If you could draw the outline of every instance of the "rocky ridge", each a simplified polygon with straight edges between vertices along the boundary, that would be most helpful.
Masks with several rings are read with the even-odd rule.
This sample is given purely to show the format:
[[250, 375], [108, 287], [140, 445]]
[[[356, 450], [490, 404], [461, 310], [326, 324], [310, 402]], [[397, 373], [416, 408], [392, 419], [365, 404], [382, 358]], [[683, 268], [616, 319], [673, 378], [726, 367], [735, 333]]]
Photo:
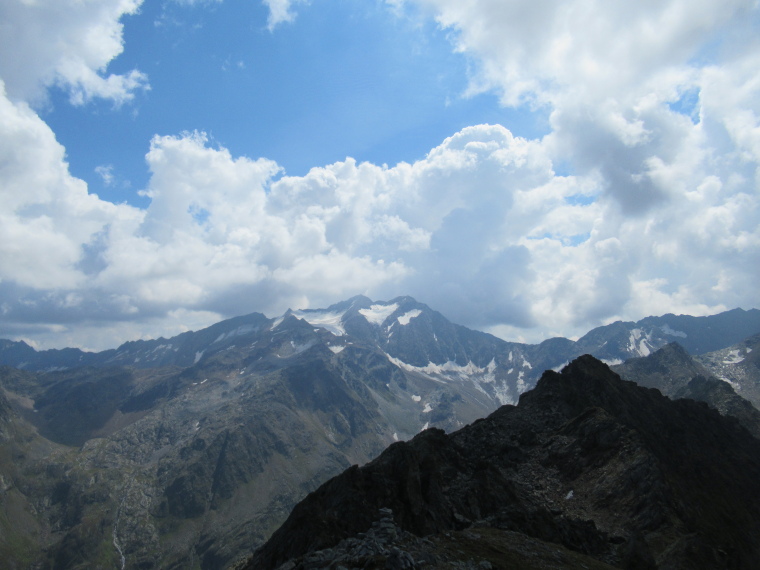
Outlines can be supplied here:
[[[677, 343], [670, 343], [646, 357], [634, 358], [611, 368], [626, 380], [631, 380], [642, 386], [655, 388], [672, 399], [686, 398], [704, 402], [725, 416], [730, 416], [736, 419], [756, 437], [760, 437], [760, 411], [749, 401], [735, 391], [734, 386], [744, 394], [752, 390], [742, 389], [753, 386], [747, 382], [731, 384], [713, 374], [721, 372], [725, 373], [725, 364], [717, 369], [708, 363], [716, 360], [716, 356], [726, 352], [710, 353], [701, 357], [692, 357]], [[723, 357], [719, 356], [717, 360], [722, 363]], [[700, 360], [706, 361], [708, 366], [703, 365]], [[728, 349], [732, 355], [736, 349]]]
[[[587, 355], [575, 360], [560, 373], [546, 371], [535, 389], [523, 395], [518, 406], [504, 406], [486, 418], [449, 435], [431, 428], [408, 442], [394, 444], [369, 465], [353, 467], [321, 486], [295, 508], [286, 522], [243, 568], [311, 568], [309, 558], [369, 530], [379, 508], [392, 509], [395, 525], [420, 539], [443, 540], [447, 533], [498, 534], [507, 552], [482, 549], [461, 564], [505, 567], [511, 552], [520, 550], [520, 540], [540, 541], [547, 549], [555, 545], [619, 568], [753, 568], [760, 559], [760, 546], [755, 539], [760, 529], [760, 443], [736, 422], [693, 400], [673, 401], [652, 390], [622, 380], [604, 364]], [[428, 564], [407, 551], [418, 568]], [[325, 569], [336, 561], [325, 558], [320, 563]], [[542, 567], [535, 557], [525, 567]], [[386, 565], [392, 554], [379, 554]], [[522, 535], [513, 543], [508, 532]]]

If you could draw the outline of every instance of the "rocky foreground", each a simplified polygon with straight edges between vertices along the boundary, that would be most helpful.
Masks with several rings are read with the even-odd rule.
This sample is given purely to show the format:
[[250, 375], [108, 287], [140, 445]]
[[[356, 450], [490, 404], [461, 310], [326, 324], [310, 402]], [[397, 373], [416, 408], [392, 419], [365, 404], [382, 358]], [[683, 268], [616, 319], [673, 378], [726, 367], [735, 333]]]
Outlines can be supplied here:
[[449, 435], [438, 429], [427, 430], [408, 442], [396, 443], [364, 467], [354, 466], [321, 486], [302, 501], [272, 538], [239, 568], [474, 568], [760, 568], [760, 443], [739, 422], [692, 400], [671, 401], [656, 391], [622, 380], [602, 362], [583, 355], [560, 372], [546, 371], [535, 389], [521, 396], [519, 406], [504, 406], [488, 417]]

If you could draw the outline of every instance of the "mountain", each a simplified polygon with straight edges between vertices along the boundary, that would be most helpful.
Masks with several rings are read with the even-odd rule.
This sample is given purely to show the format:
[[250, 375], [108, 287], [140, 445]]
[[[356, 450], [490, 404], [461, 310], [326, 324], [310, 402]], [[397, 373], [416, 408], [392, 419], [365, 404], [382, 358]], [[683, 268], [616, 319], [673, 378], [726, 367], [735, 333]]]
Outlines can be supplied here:
[[667, 396], [672, 397], [695, 377], [699, 376], [710, 377], [710, 372], [700, 364], [677, 342], [672, 342], [645, 356], [632, 358], [621, 364], [613, 365], [612, 369], [626, 380], [631, 380], [644, 387], [655, 388]]
[[633, 381], [642, 386], [658, 389], [663, 394], [673, 399], [688, 398], [704, 402], [721, 413], [735, 418], [756, 437], [760, 437], [760, 411], [747, 400], [734, 391], [733, 386], [712, 374], [710, 370], [699, 362], [697, 358], [710, 362], [716, 359], [722, 362], [724, 351], [709, 353], [700, 357], [691, 357], [680, 344], [674, 342], [664, 346], [648, 356], [630, 359], [624, 363], [611, 368], [623, 378]]
[[760, 334], [756, 334], [739, 342], [735, 343], [728, 347], [699, 356], [697, 360], [715, 376], [727, 382], [742, 396], [753, 403], [755, 407], [760, 408]]
[[537, 345], [512, 343], [449, 322], [443, 315], [407, 296], [381, 303], [359, 296], [324, 309], [289, 311], [274, 320], [254, 313], [168, 339], [130, 342], [115, 349], [93, 354], [75, 349], [36, 351], [23, 343], [0, 340], [0, 396], [0, 501], [0, 557], [18, 568], [223, 568], [262, 543], [283, 522], [294, 505], [323, 482], [351, 465], [369, 462], [395, 441], [410, 439], [431, 426], [451, 432], [484, 417], [504, 404], [515, 404], [546, 369], [558, 368], [579, 354], [580, 346], [594, 346], [611, 361], [647, 350], [675, 335], [700, 335], [716, 347], [725, 347], [724, 330], [713, 323], [731, 320], [737, 330], [752, 325], [760, 311], [739, 311], [693, 321], [721, 334], [674, 328], [679, 322], [668, 316], [604, 327], [578, 341], [551, 339]]
[[582, 353], [593, 354], [601, 359], [613, 361], [618, 360], [623, 361], [633, 357], [646, 356], [666, 344], [675, 341], [682, 345], [690, 354], [698, 355], [719, 350], [740, 342], [747, 337], [756, 334], [760, 320], [760, 310], [754, 309], [747, 311], [738, 308], [711, 316], [701, 317], [667, 314], [659, 317], [649, 316], [635, 323], [629, 322], [617, 322], [594, 329], [577, 341], [578, 350]]
[[275, 320], [258, 313], [228, 319], [200, 331], [183, 333], [173, 338], [127, 342], [117, 348], [97, 353], [71, 349], [36, 351], [22, 341], [0, 340], [0, 364], [31, 371], [47, 372], [87, 366], [102, 368], [121, 366], [143, 369], [171, 366], [192, 367], [202, 359], [233, 347], [240, 349], [244, 342], [277, 327], [288, 317], [296, 318], [332, 335], [332, 340], [323, 340], [336, 352], [353, 343], [374, 348], [407, 373], [445, 382], [466, 379], [471, 381], [473, 390], [480, 392], [490, 404], [516, 403], [520, 394], [533, 385], [545, 369], [557, 369], [581, 354], [591, 354], [612, 365], [634, 357], [646, 356], [670, 342], [678, 341], [692, 356], [727, 348], [760, 331], [760, 310], [737, 309], [706, 317], [667, 314], [659, 317], [648, 317], [637, 322], [617, 322], [592, 330], [577, 341], [556, 337], [535, 345], [503, 341], [493, 336], [451, 323], [442, 315], [410, 297], [401, 297], [385, 302], [375, 302], [361, 295], [323, 309], [289, 311]]
[[747, 400], [737, 394], [728, 383], [713, 377], [696, 376], [683, 388], [676, 392], [675, 398], [687, 398], [706, 403], [723, 415], [732, 417], [738, 420], [751, 434], [760, 440], [760, 411]]
[[[23, 444], [11, 469], [0, 471], [37, 526], [22, 550], [9, 541], [7, 559], [27, 568], [29, 560], [40, 567], [73, 568], [96, 565], [154, 568], [222, 568], [268, 536], [283, 521], [292, 506], [318, 484], [354, 463], [366, 463], [395, 440], [412, 437], [429, 424], [452, 430], [481, 417], [499, 405], [494, 355], [502, 340], [450, 324], [439, 314], [406, 298], [382, 305], [359, 298], [323, 311], [291, 311], [276, 320], [255, 314], [171, 339], [133, 343], [82, 359], [88, 365], [33, 373], [27, 350], [27, 369], [0, 369], [0, 384], [8, 398], [10, 423], [35, 436]], [[26, 453], [24, 445], [46, 448], [42, 455]], [[428, 363], [419, 371], [399, 359]], [[442, 367], [430, 366], [430, 358], [446, 358]]]
[[659, 388], [666, 395], [673, 396], [695, 376], [714, 377], [730, 385], [735, 392], [752, 403], [755, 407], [760, 408], [760, 335], [753, 335], [740, 342], [724, 348], [692, 357], [677, 341], [666, 345], [646, 357], [633, 358], [613, 367], [623, 377], [649, 387]]
[[449, 435], [437, 429], [426, 430], [408, 442], [398, 442], [364, 467], [353, 466], [321, 486], [296, 506], [282, 527], [240, 569], [333, 567], [410, 568], [425, 562], [439, 568], [491, 568], [604, 567], [602, 563], [621, 568], [755, 568], [760, 558], [760, 442], [732, 420], [693, 400], [670, 400], [656, 391], [622, 380], [603, 363], [584, 355], [559, 372], [545, 371], [535, 389], [522, 395], [517, 406], [504, 406], [486, 418]]

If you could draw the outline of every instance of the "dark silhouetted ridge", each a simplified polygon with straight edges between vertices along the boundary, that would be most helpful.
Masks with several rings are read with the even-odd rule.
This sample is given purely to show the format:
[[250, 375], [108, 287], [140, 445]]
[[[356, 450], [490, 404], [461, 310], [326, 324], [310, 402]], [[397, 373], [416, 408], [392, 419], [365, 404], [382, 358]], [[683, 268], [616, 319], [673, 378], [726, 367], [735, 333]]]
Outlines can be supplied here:
[[[472, 563], [502, 567], [519, 553], [524, 567], [544, 567], [537, 554], [552, 544], [557, 553], [573, 552], [590, 560], [625, 568], [756, 568], [760, 559], [760, 443], [732, 418], [726, 418], [704, 404], [690, 400], [671, 401], [658, 391], [624, 381], [601, 362], [590, 356], [581, 356], [559, 372], [545, 371], [535, 389], [522, 395], [518, 406], [504, 406], [488, 417], [449, 435], [439, 430], [426, 430], [409, 442], [392, 444], [381, 456], [361, 468], [354, 466], [323, 485], [298, 504], [282, 527], [249, 560], [245, 568], [275, 568], [291, 560], [287, 568], [327, 567], [331, 564], [377, 568], [392, 567], [399, 560], [435, 560], [435, 567], [450, 568], [457, 554], [445, 546], [453, 541], [499, 541], [499, 548], [459, 550]], [[380, 543], [377, 537], [384, 524], [390, 530]], [[367, 544], [370, 536], [378, 547], [373, 551]], [[532, 548], [525, 549], [524, 541], [533, 541]], [[319, 559], [324, 566], [308, 565]], [[571, 555], [563, 554], [573, 568]]]

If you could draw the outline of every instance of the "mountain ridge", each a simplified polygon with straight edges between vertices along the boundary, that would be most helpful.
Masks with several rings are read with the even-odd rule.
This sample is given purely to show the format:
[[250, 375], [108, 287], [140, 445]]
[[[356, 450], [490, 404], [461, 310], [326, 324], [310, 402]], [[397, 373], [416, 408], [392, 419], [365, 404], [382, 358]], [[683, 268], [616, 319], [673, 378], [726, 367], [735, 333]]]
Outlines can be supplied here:
[[[255, 313], [229, 318], [197, 331], [188, 331], [170, 338], [128, 341], [115, 348], [97, 352], [87, 352], [75, 348], [53, 349], [38, 351], [24, 342], [0, 339], [0, 364], [37, 371], [87, 365], [98, 366], [127, 365], [146, 367], [173, 364], [186, 366], [195, 361], [198, 350], [225, 339], [224, 335], [240, 335], [269, 326], [274, 326], [286, 316], [291, 315], [308, 321], [307, 316], [342, 313], [340, 318], [346, 315], [352, 335], [367, 340], [380, 331], [382, 322], [373, 328], [361, 311], [367, 311], [373, 306], [396, 307], [387, 318], [401, 311], [419, 310], [429, 317], [508, 346], [535, 347], [572, 343], [577, 356], [584, 353], [595, 353], [602, 359], [614, 361], [624, 354], [630, 356], [645, 356], [669, 341], [677, 340], [692, 354], [696, 355], [728, 347], [760, 332], [760, 310], [735, 308], [715, 315], [699, 317], [669, 313], [658, 317], [650, 316], [637, 321], [618, 321], [591, 330], [576, 341], [556, 337], [532, 344], [504, 340], [490, 334], [451, 323], [440, 313], [408, 296], [401, 296], [388, 301], [373, 301], [365, 296], [359, 295], [322, 309], [287, 310], [281, 317], [269, 318], [260, 313]], [[442, 365], [442, 355], [428, 361]], [[314, 326], [330, 330], [329, 326], [317, 321]], [[453, 361], [466, 365], [455, 353]], [[407, 362], [416, 366], [424, 366], [427, 362]], [[171, 353], [180, 353], [178, 358], [170, 359]], [[713, 329], [708, 335], [704, 329]], [[159, 357], [156, 352], [166, 353]]]
[[[522, 395], [518, 406], [504, 406], [486, 418], [449, 435], [431, 428], [408, 442], [394, 444], [379, 457], [363, 467], [354, 466], [324, 484], [298, 505], [284, 524], [241, 568], [308, 568], [307, 560], [319, 560], [322, 566], [368, 564], [377, 569], [393, 557], [404, 559], [401, 543], [388, 543], [371, 551], [355, 548], [380, 509], [387, 509], [400, 530], [440, 543], [449, 532], [472, 528], [475, 535], [485, 528], [516, 532], [549, 543], [557, 543], [600, 561], [627, 568], [681, 567], [702, 568], [725, 567], [748, 568], [760, 559], [760, 547], [753, 538], [760, 527], [760, 441], [704, 404], [688, 400], [671, 401], [658, 392], [622, 380], [604, 364], [590, 356], [582, 356], [559, 372], [547, 371], [533, 390]], [[453, 566], [437, 551], [439, 567], [500, 567], [504, 560], [483, 548], [483, 559], [458, 560]], [[726, 464], [737, 468], [726, 474]]]
[[[290, 311], [275, 320], [253, 313], [170, 339], [133, 342], [101, 355], [101, 365], [62, 367], [46, 372], [0, 367], [0, 386], [10, 408], [1, 431], [14, 436], [0, 445], [8, 460], [0, 465], [0, 475], [33, 522], [37, 563], [65, 568], [76, 559], [85, 564], [118, 565], [123, 555], [128, 567], [184, 568], [198, 563], [205, 570], [223, 569], [243, 552], [262, 543], [286, 517], [291, 507], [325, 480], [353, 464], [364, 464], [396, 441], [409, 440], [430, 426], [453, 432], [507, 404], [515, 404], [546, 369], [559, 368], [575, 357], [576, 342], [552, 338], [539, 345], [513, 344], [450, 322], [441, 314], [407, 296], [379, 303], [359, 296], [326, 309]], [[651, 331], [619, 325], [618, 341], [611, 348], [600, 333], [597, 343], [610, 358], [637, 354], [673, 337], [662, 332], [665, 324], [655, 320]], [[9, 503], [0, 503], [0, 522], [11, 514]], [[750, 362], [754, 353], [748, 345], [737, 350]], [[12, 559], [30, 559], [17, 552]], [[720, 362], [740, 360], [721, 356]]]

